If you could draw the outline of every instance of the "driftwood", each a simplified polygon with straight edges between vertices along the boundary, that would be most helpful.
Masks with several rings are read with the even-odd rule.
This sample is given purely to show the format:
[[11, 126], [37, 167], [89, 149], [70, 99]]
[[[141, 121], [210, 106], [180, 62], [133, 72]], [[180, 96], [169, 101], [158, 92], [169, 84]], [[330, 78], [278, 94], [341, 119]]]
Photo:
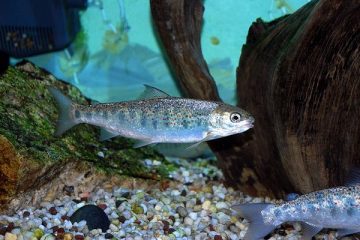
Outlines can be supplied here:
[[[218, 159], [228, 183], [252, 195], [264, 195], [280, 197], [289, 192], [307, 192], [341, 184], [347, 171], [352, 167], [360, 164], [360, 126], [358, 122], [360, 118], [360, 3], [356, 0], [343, 1], [333, 0], [321, 0], [310, 2], [293, 14], [281, 18], [269, 23], [258, 20], [250, 27], [247, 42], [243, 48], [237, 73], [237, 92], [240, 105], [254, 116], [256, 120], [254, 129], [243, 134], [209, 142]], [[200, 36], [203, 8], [200, 0], [151, 0], [151, 8], [155, 25], [182, 88], [191, 97], [218, 100], [218, 95], [201, 53]]]

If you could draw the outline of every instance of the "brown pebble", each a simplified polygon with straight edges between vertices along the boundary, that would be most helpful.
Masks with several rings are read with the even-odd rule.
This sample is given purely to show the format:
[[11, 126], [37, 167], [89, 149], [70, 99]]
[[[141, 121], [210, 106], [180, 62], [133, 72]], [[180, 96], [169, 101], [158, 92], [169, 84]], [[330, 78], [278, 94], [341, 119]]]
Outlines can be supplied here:
[[164, 180], [160, 182], [160, 189], [161, 191], [165, 191], [166, 189], [170, 187], [170, 181], [166, 180]]
[[123, 216], [119, 216], [118, 220], [122, 223], [124, 223], [126, 220], [127, 219]]
[[6, 232], [7, 227], [0, 227], [0, 235], [4, 235], [3, 236], [5, 235], [7, 231]]
[[172, 222], [174, 225], [175, 221], [175, 217], [171, 215], [170, 217], [169, 215], [169, 218]]
[[6, 232], [11, 232], [14, 228], [15, 227], [14, 223], [9, 223], [6, 229]]
[[56, 233], [59, 228], [58, 226], [54, 226], [51, 228], [53, 231], [53, 233]]
[[75, 240], [84, 240], [84, 236], [79, 234], [75, 235]]
[[163, 229], [165, 232], [169, 232], [168, 231], [170, 227], [170, 226], [169, 222], [165, 220], [162, 220], [162, 222], [164, 226], [163, 225]]
[[80, 200], [82, 202], [87, 202], [88, 200], [88, 198], [86, 197], [81, 197]]
[[215, 229], [213, 225], [211, 224], [209, 224], [209, 230], [211, 231], [215, 231]]
[[55, 207], [52, 207], [49, 209], [49, 213], [53, 215], [56, 215], [57, 213], [57, 211]]
[[220, 236], [222, 235], [215, 235], [214, 238], [214, 240], [222, 240], [224, 239]]
[[61, 220], [63, 221], [68, 220], [70, 220], [70, 217], [66, 215], [62, 215], [64, 216], [61, 216]]
[[98, 204], [98, 207], [102, 209], [103, 210], [104, 210], [108, 207], [107, 206], [106, 204]]
[[56, 235], [57, 239], [64, 239], [65, 233], [65, 232], [64, 228], [58, 228], [56, 232]]

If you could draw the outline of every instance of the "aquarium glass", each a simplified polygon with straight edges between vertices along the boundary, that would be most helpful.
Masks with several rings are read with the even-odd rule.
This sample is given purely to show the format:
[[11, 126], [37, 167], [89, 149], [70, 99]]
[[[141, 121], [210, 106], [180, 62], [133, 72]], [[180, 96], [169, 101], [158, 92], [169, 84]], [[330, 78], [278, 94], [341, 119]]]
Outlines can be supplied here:
[[[81, 13], [81, 18], [83, 29], [69, 48], [59, 52], [33, 57], [30, 60], [52, 72], [55, 76], [77, 86], [88, 97], [100, 102], [111, 102], [135, 99], [143, 90], [143, 83], [159, 88], [173, 96], [181, 96], [181, 92], [178, 87], [157, 37], [151, 20], [150, 1], [146, 0], [98, 0], [90, 2], [89, 8]], [[236, 70], [241, 52], [242, 45], [246, 42], [247, 33], [250, 26], [258, 17], [266, 21], [270, 21], [287, 14], [291, 13], [309, 1], [307, 0], [248, 0], [244, 1], [232, 0], [221, 1], [205, 0], [203, 3], [205, 7], [203, 27], [201, 41], [203, 54], [207, 62], [210, 71], [216, 82], [222, 100], [231, 104], [236, 104], [235, 94]]]

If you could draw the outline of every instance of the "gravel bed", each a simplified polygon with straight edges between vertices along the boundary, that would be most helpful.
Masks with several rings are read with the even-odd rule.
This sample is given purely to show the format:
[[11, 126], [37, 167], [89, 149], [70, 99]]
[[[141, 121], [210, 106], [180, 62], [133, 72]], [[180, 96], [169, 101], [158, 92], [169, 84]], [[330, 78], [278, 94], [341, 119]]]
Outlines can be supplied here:
[[[177, 164], [181, 166], [177, 171], [171, 173], [170, 178], [178, 183], [173, 187], [164, 183], [160, 189], [153, 189], [146, 191], [139, 189], [125, 189], [114, 186], [111, 192], [100, 189], [91, 193], [83, 193], [75, 199], [69, 196], [62, 196], [53, 202], [43, 202], [40, 208], [36, 209], [32, 207], [18, 211], [14, 216], [0, 216], [0, 240], [4, 239], [8, 240], [63, 239], [67, 240], [98, 239], [154, 240], [159, 239], [163, 240], [170, 239], [191, 239], [200, 240], [207, 239], [222, 240], [229, 239], [233, 240], [240, 239], [245, 235], [248, 224], [246, 220], [235, 217], [230, 209], [231, 205], [241, 202], [271, 202], [271, 199], [252, 198], [230, 188], [226, 188], [222, 183], [222, 175], [220, 170], [206, 160], [199, 159], [193, 162], [177, 159], [171, 159]], [[93, 204], [103, 209], [110, 221], [109, 229], [104, 232], [100, 229], [89, 229], [85, 221], [76, 222], [72, 223], [70, 218], [76, 210], [88, 204]], [[270, 239], [300, 239], [300, 224], [285, 224], [273, 233]], [[319, 235], [319, 239], [334, 239], [335, 233], [331, 232], [326, 235]], [[151, 160], [145, 160], [144, 164], [150, 167], [159, 163]]]

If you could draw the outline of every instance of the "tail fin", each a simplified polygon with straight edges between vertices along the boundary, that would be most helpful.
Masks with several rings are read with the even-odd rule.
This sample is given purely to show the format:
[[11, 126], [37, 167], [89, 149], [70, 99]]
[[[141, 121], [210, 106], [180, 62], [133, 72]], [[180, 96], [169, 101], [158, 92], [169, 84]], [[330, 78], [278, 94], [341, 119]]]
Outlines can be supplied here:
[[77, 124], [77, 123], [72, 115], [70, 111], [71, 110], [72, 102], [69, 98], [64, 95], [57, 89], [53, 87], [48, 87], [48, 89], [55, 99], [57, 103], [59, 110], [59, 116], [57, 124], [57, 128], [55, 133], [56, 137], [61, 135], [69, 129]]
[[233, 209], [238, 212], [241, 217], [243, 217], [249, 221], [249, 223], [250, 223], [244, 238], [246, 240], [250, 240], [261, 239], [271, 232], [276, 228], [276, 226], [269, 224], [265, 224], [262, 217], [261, 212], [263, 210], [267, 207], [271, 205], [272, 204], [262, 203], [255, 203], [253, 204], [241, 204], [232, 206], [232, 210]]

